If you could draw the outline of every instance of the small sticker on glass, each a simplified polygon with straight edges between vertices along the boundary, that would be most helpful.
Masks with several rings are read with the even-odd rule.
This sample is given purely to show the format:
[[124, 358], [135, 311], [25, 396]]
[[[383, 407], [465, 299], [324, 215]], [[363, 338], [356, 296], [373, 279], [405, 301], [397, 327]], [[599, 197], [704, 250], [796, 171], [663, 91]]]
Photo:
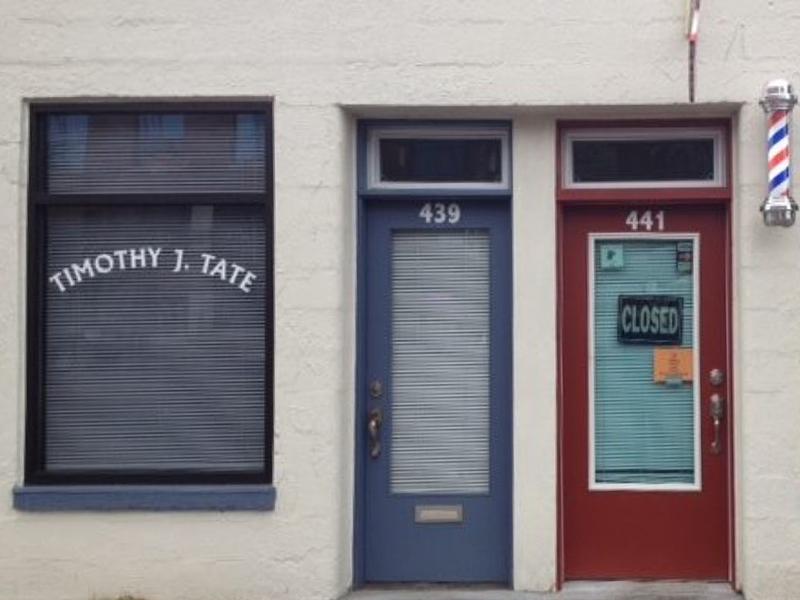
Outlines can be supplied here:
[[624, 266], [624, 261], [623, 244], [602, 244], [600, 247], [600, 266], [601, 270], [621, 270]]
[[693, 348], [669, 347], [665, 348], [655, 348], [653, 352], [653, 378], [656, 383], [692, 382], [693, 378]]
[[676, 245], [676, 262], [677, 272], [681, 274], [691, 274], [693, 267], [693, 242], [689, 241], [687, 242], [678, 242]]

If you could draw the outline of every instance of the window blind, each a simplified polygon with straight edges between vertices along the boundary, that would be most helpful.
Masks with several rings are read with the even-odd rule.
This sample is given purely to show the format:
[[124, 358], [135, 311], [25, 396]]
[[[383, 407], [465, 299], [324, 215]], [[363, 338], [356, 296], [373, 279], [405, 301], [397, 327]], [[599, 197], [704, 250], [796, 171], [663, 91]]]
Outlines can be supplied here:
[[463, 494], [489, 492], [489, 366], [490, 350], [489, 237], [485, 231], [464, 230], [441, 232], [394, 232], [392, 245], [392, 354], [391, 492], [396, 493]]
[[265, 299], [265, 233], [263, 205], [187, 206], [136, 206], [48, 207], [46, 217], [47, 235], [44, 306], [44, 378], [46, 447], [45, 466], [51, 472], [136, 471], [235, 472], [262, 471], [265, 454]]
[[262, 113], [101, 113], [87, 114], [52, 114], [47, 117], [47, 191], [52, 194], [104, 194], [195, 193], [225, 192], [230, 193], [262, 193], [266, 188], [265, 119]]
[[622, 246], [623, 265], [610, 269], [602, 269], [601, 258], [604, 241], [597, 241], [595, 248], [594, 331], [595, 335], [594, 394], [595, 428], [595, 475], [597, 483], [665, 484], [694, 482], [694, 383], [654, 384], [653, 365], [653, 344], [622, 344], [617, 338], [618, 296], [630, 294], [666, 294], [683, 298], [683, 348], [693, 348], [693, 274], [679, 272], [676, 263], [677, 241], [624, 241], [614, 240], [613, 244]]

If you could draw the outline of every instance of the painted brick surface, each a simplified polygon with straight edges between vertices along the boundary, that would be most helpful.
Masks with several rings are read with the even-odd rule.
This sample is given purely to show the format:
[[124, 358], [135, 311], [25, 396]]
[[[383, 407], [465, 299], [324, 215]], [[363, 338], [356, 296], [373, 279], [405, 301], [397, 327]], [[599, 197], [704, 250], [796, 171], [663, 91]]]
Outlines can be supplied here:
[[[554, 120], [560, 117], [733, 115], [736, 120], [735, 201], [738, 573], [749, 599], [797, 598], [800, 581], [800, 421], [795, 390], [800, 389], [800, 322], [797, 318], [800, 244], [798, 228], [777, 232], [763, 227], [756, 209], [765, 191], [764, 117], [755, 103], [767, 79], [782, 75], [800, 85], [800, 2], [795, 0], [703, 2], [698, 61], [697, 110], [687, 107], [684, 1], [653, 0], [636, 7], [613, 0], [507, 0], [381, 0], [243, 0], [238, 2], [129, 0], [0, 0], [0, 278], [0, 469], [0, 598], [79, 600], [130, 593], [153, 599], [328, 599], [349, 587], [351, 570], [355, 285], [354, 120], [359, 114], [514, 118], [515, 122], [515, 304], [540, 308], [535, 317], [516, 310], [515, 587], [547, 590], [555, 581], [555, 242], [553, 194]], [[263, 514], [22, 514], [11, 509], [10, 489], [22, 479], [23, 426], [26, 100], [49, 98], [204, 98], [270, 96], [276, 99], [276, 397], [275, 482], [279, 493], [275, 512]]]

